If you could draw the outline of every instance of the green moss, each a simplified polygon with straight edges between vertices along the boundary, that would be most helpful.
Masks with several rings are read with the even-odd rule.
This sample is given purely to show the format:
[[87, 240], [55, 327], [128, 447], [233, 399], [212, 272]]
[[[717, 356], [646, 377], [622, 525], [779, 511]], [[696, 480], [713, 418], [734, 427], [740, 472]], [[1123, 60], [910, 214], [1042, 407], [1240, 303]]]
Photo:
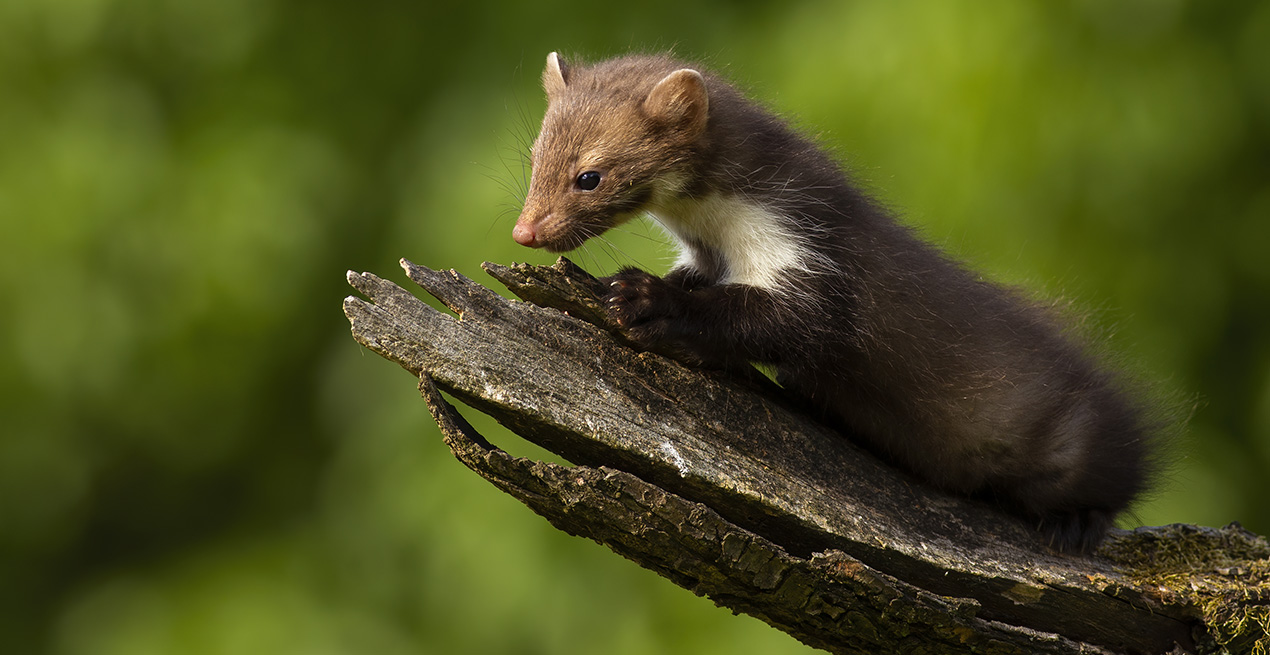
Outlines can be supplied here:
[[1188, 604], [1194, 607], [1207, 632], [1209, 650], [1222, 652], [1270, 655], [1270, 542], [1233, 523], [1221, 529], [1182, 525], [1137, 530], [1128, 536], [1109, 543], [1104, 552], [1136, 583], [1154, 591], [1161, 601], [1171, 604]]

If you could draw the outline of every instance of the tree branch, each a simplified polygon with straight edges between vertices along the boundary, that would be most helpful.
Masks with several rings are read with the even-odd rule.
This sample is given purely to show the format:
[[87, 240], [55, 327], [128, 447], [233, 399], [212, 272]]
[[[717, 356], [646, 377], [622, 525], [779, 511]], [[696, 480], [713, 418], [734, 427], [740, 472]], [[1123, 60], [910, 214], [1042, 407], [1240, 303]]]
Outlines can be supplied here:
[[[877, 461], [841, 435], [801, 414], [760, 374], [747, 379], [690, 369], [657, 354], [635, 352], [619, 335], [598, 300], [596, 280], [563, 259], [553, 267], [484, 265], [486, 270], [528, 303], [508, 300], [460, 275], [402, 263], [410, 278], [460, 317], [433, 309], [401, 288], [370, 274], [349, 273], [349, 282], [371, 301], [348, 297], [344, 305], [356, 340], [412, 372], [455, 457], [568, 533], [590, 538], [723, 606], [755, 616], [809, 644], [833, 652], [1136, 653], [1244, 651], [1270, 648], [1270, 543], [1234, 525], [1218, 530], [1184, 525], [1115, 533], [1095, 559], [1047, 553], [1029, 527], [987, 505], [943, 494]], [[497, 419], [514, 431], [575, 463], [568, 467], [510, 457], [475, 433], [440, 395], [439, 389]]]

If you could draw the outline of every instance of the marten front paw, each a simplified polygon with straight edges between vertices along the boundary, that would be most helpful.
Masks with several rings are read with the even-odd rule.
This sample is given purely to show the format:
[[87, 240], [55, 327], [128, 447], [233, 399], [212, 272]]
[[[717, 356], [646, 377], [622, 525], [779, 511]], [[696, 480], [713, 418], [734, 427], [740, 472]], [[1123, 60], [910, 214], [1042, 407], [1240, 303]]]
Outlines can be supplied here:
[[681, 313], [682, 297], [685, 292], [662, 279], [639, 269], [627, 268], [613, 276], [601, 280], [607, 284], [606, 302], [612, 315], [633, 340], [647, 346], [665, 340], [668, 335], [671, 321]]

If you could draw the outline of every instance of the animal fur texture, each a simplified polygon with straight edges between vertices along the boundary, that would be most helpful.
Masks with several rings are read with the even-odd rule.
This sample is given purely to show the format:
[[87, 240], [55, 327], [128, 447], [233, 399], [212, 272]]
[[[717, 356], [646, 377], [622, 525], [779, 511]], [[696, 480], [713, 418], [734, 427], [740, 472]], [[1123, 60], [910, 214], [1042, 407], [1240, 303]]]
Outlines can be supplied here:
[[629, 268], [608, 279], [610, 309], [637, 343], [682, 354], [706, 366], [735, 367], [757, 362], [775, 367], [779, 382], [881, 456], [941, 489], [991, 499], [1037, 526], [1046, 543], [1059, 550], [1087, 552], [1097, 547], [1116, 517], [1143, 491], [1149, 476], [1150, 430], [1142, 407], [1114, 372], [1102, 366], [1053, 312], [1010, 289], [984, 280], [918, 237], [859, 189], [824, 151], [715, 75], [664, 56], [631, 56], [571, 67], [552, 52], [542, 77], [549, 105], [532, 153], [531, 186], [512, 236], [522, 245], [564, 252], [638, 215], [649, 214], [673, 235], [682, 254], [665, 278]]

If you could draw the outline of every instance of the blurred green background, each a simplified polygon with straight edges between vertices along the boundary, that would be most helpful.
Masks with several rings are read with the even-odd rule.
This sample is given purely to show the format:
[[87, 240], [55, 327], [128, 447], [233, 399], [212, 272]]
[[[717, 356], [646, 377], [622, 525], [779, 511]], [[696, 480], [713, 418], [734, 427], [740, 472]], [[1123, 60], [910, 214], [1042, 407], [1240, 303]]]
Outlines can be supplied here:
[[[509, 238], [523, 176], [519, 157], [544, 109], [537, 77], [549, 50], [597, 58], [635, 49], [668, 49], [709, 63], [818, 136], [927, 236], [995, 277], [1090, 307], [1112, 347], [1194, 416], [1174, 450], [1173, 465], [1136, 519], [1144, 523], [1241, 521], [1254, 531], [1270, 532], [1270, 156], [1270, 2], [864, 2], [406, 3], [275, 0], [0, 0], [0, 647], [5, 653], [787, 653], [808, 649], [754, 619], [732, 615], [587, 541], [568, 538], [450, 458], [406, 373], [355, 344], [340, 309], [346, 268], [402, 280], [399, 257], [483, 279], [481, 260], [551, 262], [552, 256], [519, 248]], [[670, 250], [636, 235], [615, 234], [613, 251], [594, 246], [575, 258], [598, 273], [632, 262], [663, 272]], [[541, 453], [482, 420], [478, 427], [515, 453]]]

